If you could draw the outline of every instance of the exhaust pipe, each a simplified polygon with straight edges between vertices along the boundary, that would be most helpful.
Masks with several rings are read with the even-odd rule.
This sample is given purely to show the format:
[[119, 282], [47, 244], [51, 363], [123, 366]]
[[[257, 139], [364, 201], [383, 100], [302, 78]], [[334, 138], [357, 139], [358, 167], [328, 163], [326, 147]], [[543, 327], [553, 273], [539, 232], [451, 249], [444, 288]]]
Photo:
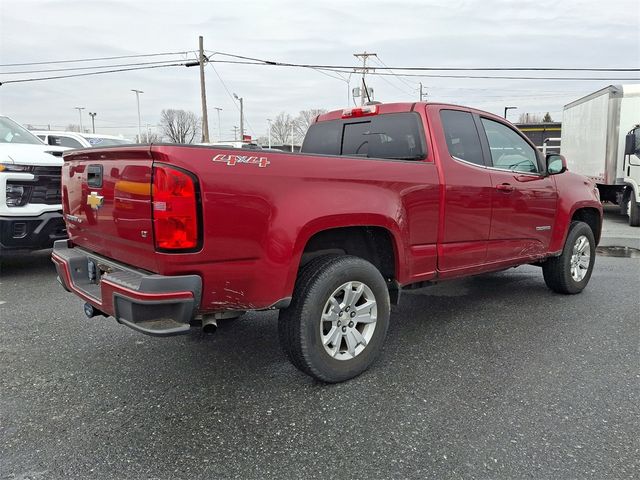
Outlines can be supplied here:
[[92, 318], [96, 316], [107, 316], [105, 313], [97, 309], [90, 304], [89, 303], [85, 303], [83, 307], [83, 310], [87, 318]]
[[218, 327], [217, 324], [217, 320], [214, 315], [212, 315], [204, 318], [203, 317], [202, 324], [202, 331], [206, 334], [211, 334], [215, 333]]

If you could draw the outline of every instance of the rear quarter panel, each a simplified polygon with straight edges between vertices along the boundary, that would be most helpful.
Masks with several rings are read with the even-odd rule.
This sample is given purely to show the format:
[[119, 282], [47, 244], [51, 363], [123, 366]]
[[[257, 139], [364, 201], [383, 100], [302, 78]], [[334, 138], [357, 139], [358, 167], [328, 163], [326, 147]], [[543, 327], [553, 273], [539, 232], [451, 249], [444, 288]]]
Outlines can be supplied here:
[[[202, 310], [267, 308], [282, 299], [291, 296], [301, 256], [308, 239], [318, 231], [347, 226], [379, 226], [387, 229], [395, 241], [397, 278], [402, 284], [415, 277], [428, 276], [435, 272], [435, 249], [438, 221], [439, 184], [435, 165], [428, 161], [399, 161], [233, 150], [216, 150], [198, 147], [154, 146], [151, 151], [155, 161], [169, 163], [193, 172], [198, 178], [202, 194], [204, 242], [202, 251], [191, 254], [157, 254], [159, 274], [198, 273], [204, 278]], [[266, 159], [262, 168], [257, 160], [252, 163], [213, 161], [214, 156], [221, 154], [229, 155], [259, 156]], [[419, 262], [410, 257], [415, 253], [418, 258], [422, 250], [433, 245], [433, 255], [423, 255]]]

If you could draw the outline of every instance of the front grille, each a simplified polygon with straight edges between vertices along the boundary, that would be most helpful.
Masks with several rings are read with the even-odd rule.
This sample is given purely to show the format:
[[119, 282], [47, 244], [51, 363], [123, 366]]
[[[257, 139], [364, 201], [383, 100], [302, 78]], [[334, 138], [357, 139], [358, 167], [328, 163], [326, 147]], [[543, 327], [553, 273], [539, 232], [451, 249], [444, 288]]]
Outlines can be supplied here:
[[35, 166], [32, 171], [36, 176], [41, 175], [47, 175], [51, 176], [51, 175], [55, 176], [56, 174], [60, 179], [61, 171], [61, 166]]
[[21, 202], [17, 206], [28, 204], [40, 204], [55, 205], [61, 203], [61, 167], [57, 166], [50, 167], [46, 166], [37, 166], [33, 168], [34, 180], [7, 180], [7, 188], [12, 186], [24, 188], [24, 194]]

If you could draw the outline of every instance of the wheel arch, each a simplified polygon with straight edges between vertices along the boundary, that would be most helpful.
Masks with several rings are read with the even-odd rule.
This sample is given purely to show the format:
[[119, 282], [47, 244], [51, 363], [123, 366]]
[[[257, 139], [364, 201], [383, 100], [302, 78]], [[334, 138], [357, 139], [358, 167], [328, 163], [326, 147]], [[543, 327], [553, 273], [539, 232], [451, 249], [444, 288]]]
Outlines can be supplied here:
[[600, 240], [602, 227], [602, 221], [600, 212], [596, 208], [588, 207], [584, 207], [576, 210], [572, 213], [571, 221], [581, 221], [587, 224], [591, 229], [594, 235], [596, 241], [596, 245], [598, 245]]
[[404, 273], [404, 250], [402, 246], [402, 238], [399, 226], [389, 218], [375, 215], [368, 215], [361, 219], [351, 218], [348, 222], [344, 219], [331, 221], [320, 219], [305, 227], [298, 237], [288, 282], [292, 289], [299, 270], [311, 260], [325, 254], [352, 255], [365, 259], [378, 268], [390, 287], [390, 292], [393, 300], [397, 301], [393, 293], [399, 288], [398, 280]]

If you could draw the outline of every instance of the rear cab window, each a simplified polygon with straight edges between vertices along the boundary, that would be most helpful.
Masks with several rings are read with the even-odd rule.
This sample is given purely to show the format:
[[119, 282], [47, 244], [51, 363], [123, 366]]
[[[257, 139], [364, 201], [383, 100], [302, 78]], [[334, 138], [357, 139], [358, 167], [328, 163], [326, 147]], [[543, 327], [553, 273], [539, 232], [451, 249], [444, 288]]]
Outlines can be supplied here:
[[413, 111], [404, 113], [391, 113], [372, 116], [324, 121], [311, 125], [303, 142], [301, 152], [316, 154], [354, 156], [395, 160], [422, 160], [428, 155], [421, 117]]

